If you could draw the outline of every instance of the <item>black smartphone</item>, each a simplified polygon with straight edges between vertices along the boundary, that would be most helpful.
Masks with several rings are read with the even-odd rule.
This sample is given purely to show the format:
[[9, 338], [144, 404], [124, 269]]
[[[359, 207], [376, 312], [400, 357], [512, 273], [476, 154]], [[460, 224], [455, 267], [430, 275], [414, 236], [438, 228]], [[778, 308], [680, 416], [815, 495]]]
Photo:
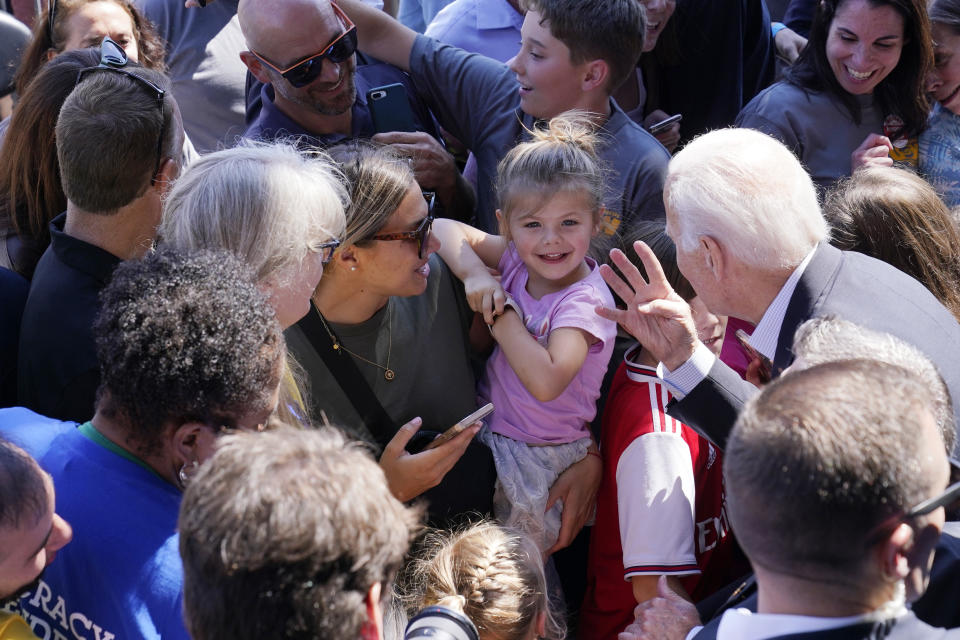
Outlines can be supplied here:
[[651, 125], [648, 130], [650, 134], [655, 134], [667, 128], [674, 123], [682, 120], [682, 114], [676, 114]]
[[384, 133], [396, 131], [413, 132], [417, 130], [405, 88], [400, 82], [373, 88], [366, 92], [366, 96], [376, 133]]

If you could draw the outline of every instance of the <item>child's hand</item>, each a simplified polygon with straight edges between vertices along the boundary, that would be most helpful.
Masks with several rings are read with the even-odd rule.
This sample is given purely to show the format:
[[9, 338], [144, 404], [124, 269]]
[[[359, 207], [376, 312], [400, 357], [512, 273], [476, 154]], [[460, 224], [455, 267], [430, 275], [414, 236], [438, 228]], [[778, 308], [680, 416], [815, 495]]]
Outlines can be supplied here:
[[468, 303], [472, 310], [483, 315], [485, 321], [488, 325], [493, 324], [495, 318], [503, 313], [506, 295], [498, 279], [488, 271], [474, 273], [463, 281]]
[[618, 636], [618, 640], [642, 640], [646, 639], [667, 640], [683, 640], [693, 628], [701, 624], [696, 606], [671, 589], [666, 576], [661, 575], [658, 582], [658, 596], [639, 604], [634, 611], [635, 621], [626, 627]]

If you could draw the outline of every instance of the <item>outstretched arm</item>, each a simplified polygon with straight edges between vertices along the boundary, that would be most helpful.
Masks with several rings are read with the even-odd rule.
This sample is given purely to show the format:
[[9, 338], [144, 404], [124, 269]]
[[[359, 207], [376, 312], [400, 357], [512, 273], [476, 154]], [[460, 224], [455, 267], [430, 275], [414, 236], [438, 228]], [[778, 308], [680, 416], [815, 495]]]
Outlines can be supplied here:
[[457, 278], [463, 282], [468, 303], [475, 312], [482, 313], [487, 324], [493, 324], [495, 317], [503, 313], [505, 296], [499, 281], [491, 275], [490, 269], [496, 268], [508, 244], [505, 238], [483, 232], [469, 225], [448, 219], [437, 219], [434, 223], [432, 231], [440, 241], [441, 246], [438, 253]]
[[337, 0], [337, 4], [350, 18], [356, 24], [360, 49], [374, 57], [406, 71], [410, 68], [410, 56], [417, 34], [384, 12], [365, 4], [359, 0]]

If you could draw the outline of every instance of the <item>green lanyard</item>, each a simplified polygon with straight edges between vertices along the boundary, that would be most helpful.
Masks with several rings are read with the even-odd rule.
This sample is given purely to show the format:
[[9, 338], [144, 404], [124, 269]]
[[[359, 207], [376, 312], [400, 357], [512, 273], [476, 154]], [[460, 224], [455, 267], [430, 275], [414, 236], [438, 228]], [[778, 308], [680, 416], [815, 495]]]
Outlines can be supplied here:
[[142, 467], [165, 482], [169, 482], [158, 474], [155, 470], [142, 460], [107, 438], [94, 427], [90, 421], [78, 426], [79, 433], [91, 441], [112, 452]]

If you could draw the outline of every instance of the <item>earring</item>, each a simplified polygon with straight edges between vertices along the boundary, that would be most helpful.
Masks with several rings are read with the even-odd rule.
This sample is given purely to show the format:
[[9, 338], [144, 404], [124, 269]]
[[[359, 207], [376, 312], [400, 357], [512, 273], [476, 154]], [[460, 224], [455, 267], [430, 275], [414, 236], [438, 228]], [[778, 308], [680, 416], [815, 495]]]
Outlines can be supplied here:
[[[179, 470], [177, 476], [179, 483], [181, 489], [185, 489], [195, 471], [199, 466], [198, 462], [195, 460], [188, 464], [184, 463]], [[188, 472], [188, 467], [190, 471]]]
[[355, 266], [351, 266], [350, 269], [352, 272], [357, 270], [357, 267]]

